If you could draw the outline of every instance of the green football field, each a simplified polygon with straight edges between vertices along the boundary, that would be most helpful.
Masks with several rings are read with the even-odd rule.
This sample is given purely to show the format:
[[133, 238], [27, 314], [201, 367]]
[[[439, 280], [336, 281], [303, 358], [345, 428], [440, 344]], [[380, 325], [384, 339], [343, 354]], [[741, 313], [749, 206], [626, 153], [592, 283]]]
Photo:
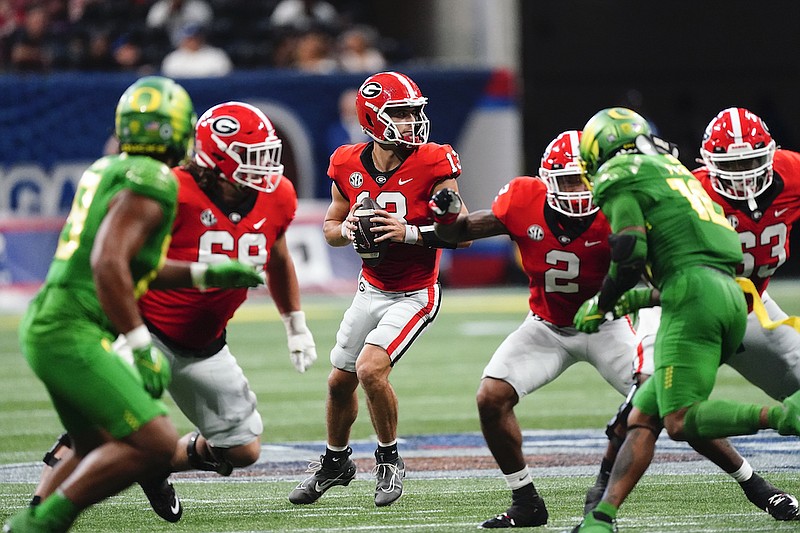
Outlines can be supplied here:
[[[498, 475], [418, 477], [410, 471], [403, 498], [389, 508], [375, 509], [370, 496], [375, 486], [362, 475], [347, 488], [335, 488], [314, 506], [294, 507], [285, 499], [295, 482], [279, 477], [179, 479], [176, 483], [187, 509], [178, 525], [162, 522], [150, 511], [139, 489], [131, 489], [85, 512], [73, 530], [77, 531], [466, 531], [509, 506], [509, 492]], [[523, 286], [511, 290], [445, 291], [442, 309], [436, 322], [403, 358], [391, 375], [400, 403], [399, 436], [480, 432], [474, 398], [482, 368], [496, 347], [524, 318], [527, 307], [527, 290]], [[316, 339], [320, 360], [302, 376], [290, 364], [283, 327], [268, 298], [256, 298], [239, 311], [229, 329], [229, 342], [257, 395], [265, 424], [264, 443], [275, 444], [304, 441], [324, 441], [324, 405], [329, 364], [327, 356], [349, 297], [315, 295], [304, 298], [304, 307]], [[798, 525], [778, 523], [749, 504], [725, 475], [682, 473], [680, 467], [673, 472], [647, 475], [623, 508], [619, 524], [622, 531], [716, 532], [721, 531], [796, 531]], [[15, 314], [0, 315], [0, 353], [5, 371], [0, 375], [0, 474], [18, 464], [38, 462], [61, 428], [42, 387], [19, 354], [16, 332], [19, 317]], [[599, 432], [622, 399], [586, 364], [577, 364], [548, 386], [523, 399], [515, 412], [525, 430], [595, 429]], [[585, 489], [592, 480], [588, 475], [554, 474], [534, 479], [550, 510], [550, 523], [540, 531], [562, 531], [578, 521]], [[764, 403], [774, 402], [723, 366], [714, 396]], [[26, 504], [34, 485], [27, 481], [0, 482], [0, 520]], [[786, 490], [800, 493], [800, 457], [798, 453], [789, 464], [768, 468], [766, 477]], [[800, 314], [800, 283], [774, 282], [769, 292], [791, 314]], [[353, 440], [371, 439], [373, 433], [362, 397], [360, 417], [353, 429]], [[170, 402], [172, 418], [182, 432], [192, 428]]]

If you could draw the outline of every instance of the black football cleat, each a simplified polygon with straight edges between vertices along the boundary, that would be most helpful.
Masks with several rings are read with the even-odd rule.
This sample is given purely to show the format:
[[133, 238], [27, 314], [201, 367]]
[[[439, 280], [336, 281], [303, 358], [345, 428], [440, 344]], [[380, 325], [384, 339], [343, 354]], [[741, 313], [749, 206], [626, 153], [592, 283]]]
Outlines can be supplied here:
[[505, 512], [487, 520], [478, 526], [479, 529], [510, 528], [527, 527], [534, 527], [546, 525], [549, 515], [542, 498], [537, 495], [532, 506], [513, 505]]
[[154, 512], [164, 520], [173, 523], [178, 522], [182, 515], [182, 504], [169, 478], [150, 484], [140, 483], [141, 488], [147, 497]]

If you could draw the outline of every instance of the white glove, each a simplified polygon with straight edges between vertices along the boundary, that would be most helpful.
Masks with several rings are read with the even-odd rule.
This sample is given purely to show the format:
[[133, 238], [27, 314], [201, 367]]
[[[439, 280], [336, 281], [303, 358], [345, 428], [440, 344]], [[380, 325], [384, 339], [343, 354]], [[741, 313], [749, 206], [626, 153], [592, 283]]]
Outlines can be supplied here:
[[298, 372], [303, 373], [316, 361], [317, 355], [313, 336], [306, 324], [304, 311], [294, 311], [281, 316], [286, 329], [291, 360]]

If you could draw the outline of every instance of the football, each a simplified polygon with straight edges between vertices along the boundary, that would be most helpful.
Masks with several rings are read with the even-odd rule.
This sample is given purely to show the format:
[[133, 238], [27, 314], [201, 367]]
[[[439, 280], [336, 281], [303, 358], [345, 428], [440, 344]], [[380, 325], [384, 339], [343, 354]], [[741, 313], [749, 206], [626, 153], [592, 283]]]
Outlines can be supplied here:
[[388, 246], [388, 240], [377, 244], [374, 239], [381, 234], [371, 232], [370, 229], [378, 225], [370, 220], [375, 214], [375, 210], [380, 208], [373, 199], [366, 197], [360, 202], [361, 206], [354, 211], [354, 215], [358, 218], [357, 227], [355, 231], [354, 248], [367, 266], [377, 266], [382, 260]]

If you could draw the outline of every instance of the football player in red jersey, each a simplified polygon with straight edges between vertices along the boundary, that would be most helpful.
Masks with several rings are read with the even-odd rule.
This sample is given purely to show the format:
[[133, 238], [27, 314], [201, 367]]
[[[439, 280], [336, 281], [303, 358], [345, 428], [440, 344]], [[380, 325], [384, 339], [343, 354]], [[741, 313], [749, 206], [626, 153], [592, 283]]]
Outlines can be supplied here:
[[349, 484], [356, 472], [348, 442], [358, 409], [357, 386], [361, 385], [365, 392], [371, 420], [377, 436], [375, 505], [387, 506], [401, 496], [405, 467], [397, 448], [398, 400], [388, 378], [392, 368], [433, 321], [440, 307], [439, 262], [442, 247], [455, 247], [436, 238], [433, 229], [433, 219], [427, 206], [430, 195], [443, 188], [457, 189], [456, 179], [461, 173], [459, 158], [451, 146], [428, 142], [429, 122], [424, 112], [427, 101], [414, 81], [399, 72], [383, 72], [368, 77], [358, 91], [355, 103], [360, 124], [373, 141], [339, 147], [331, 156], [328, 174], [332, 181], [331, 200], [323, 227], [325, 238], [331, 246], [352, 245], [357, 219], [353, 213], [363, 199], [369, 197], [380, 206], [373, 220], [382, 224], [373, 230], [381, 234], [376, 241], [391, 241], [378, 266], [363, 265], [354, 301], [344, 315], [330, 356], [333, 367], [328, 379], [328, 395], [326, 407], [327, 448], [319, 463], [311, 464], [314, 474], [301, 482], [288, 496], [293, 504], [312, 504], [331, 486]]
[[[722, 111], [710, 121], [705, 131], [700, 150], [703, 166], [692, 171], [712, 200], [722, 206], [725, 216], [739, 235], [745, 259], [736, 274], [749, 278], [758, 292], [771, 320], [780, 321], [788, 316], [766, 292], [770, 278], [789, 256], [789, 237], [793, 223], [800, 217], [800, 153], [779, 149], [762, 119], [747, 109], [732, 107]], [[762, 327], [755, 313], [750, 311], [744, 338], [739, 349], [724, 362], [776, 400], [781, 401], [800, 388], [800, 333], [788, 326], [769, 330]], [[743, 459], [740, 466], [723, 467], [740, 485], [749, 500], [777, 520], [796, 520], [799, 512], [797, 499], [772, 485], [754, 472], [749, 462]], [[601, 500], [624, 433], [625, 419], [630, 406], [626, 403], [606, 430], [612, 441], [594, 486], [587, 491], [584, 515]], [[643, 380], [653, 373], [653, 354], [655, 338], [660, 319], [660, 307], [640, 310], [641, 326], [637, 332], [641, 344], [637, 370]], [[649, 295], [650, 289], [633, 289], [646, 297], [634, 300], [648, 303], [658, 300]], [[635, 311], [635, 305], [624, 307], [621, 311]]]
[[543, 498], [536, 491], [522, 452], [522, 434], [513, 409], [521, 398], [555, 379], [570, 366], [580, 361], [591, 363], [607, 382], [623, 395], [632, 384], [630, 366], [636, 352], [634, 331], [628, 318], [606, 322], [600, 331], [601, 339], [590, 338], [572, 327], [572, 318], [584, 300], [599, 290], [610, 261], [610, 249], [607, 241], [610, 229], [605, 217], [592, 202], [592, 197], [582, 180], [577, 160], [580, 131], [570, 130], [562, 133], [553, 140], [543, 154], [538, 177], [518, 176], [500, 190], [491, 208], [453, 217], [453, 205], [460, 201], [455, 191], [441, 191], [431, 199], [431, 207], [437, 216], [436, 233], [450, 242], [507, 234], [519, 247], [523, 269], [530, 279], [529, 315], [518, 329], [509, 335], [497, 349], [484, 370], [477, 396], [478, 409], [484, 437], [512, 492], [512, 504], [505, 512], [485, 521], [481, 528], [529, 527], [547, 524], [548, 514]]
[[[195, 132], [195, 160], [172, 170], [179, 182], [178, 207], [167, 258], [212, 263], [233, 258], [265, 269], [269, 292], [286, 326], [291, 360], [299, 372], [304, 372], [316, 359], [315, 342], [305, 323], [294, 265], [284, 235], [295, 214], [298, 200], [292, 183], [282, 175], [281, 144], [269, 119], [258, 109], [243, 102], [227, 102], [210, 108], [199, 118]], [[226, 342], [226, 324], [247, 297], [247, 289], [205, 289], [152, 290], [139, 300], [139, 308], [156, 345], [170, 360], [173, 380], [168, 390], [177, 405], [198, 430], [181, 437], [172, 462], [173, 471], [200, 469], [229, 475], [233, 468], [252, 465], [260, 455], [260, 436], [263, 426], [255, 395]], [[168, 479], [159, 479], [150, 486], [142, 485], [156, 512], [167, 521], [177, 521], [182, 514], [181, 504]], [[47, 487], [42, 483], [36, 494], [46, 493]]]

